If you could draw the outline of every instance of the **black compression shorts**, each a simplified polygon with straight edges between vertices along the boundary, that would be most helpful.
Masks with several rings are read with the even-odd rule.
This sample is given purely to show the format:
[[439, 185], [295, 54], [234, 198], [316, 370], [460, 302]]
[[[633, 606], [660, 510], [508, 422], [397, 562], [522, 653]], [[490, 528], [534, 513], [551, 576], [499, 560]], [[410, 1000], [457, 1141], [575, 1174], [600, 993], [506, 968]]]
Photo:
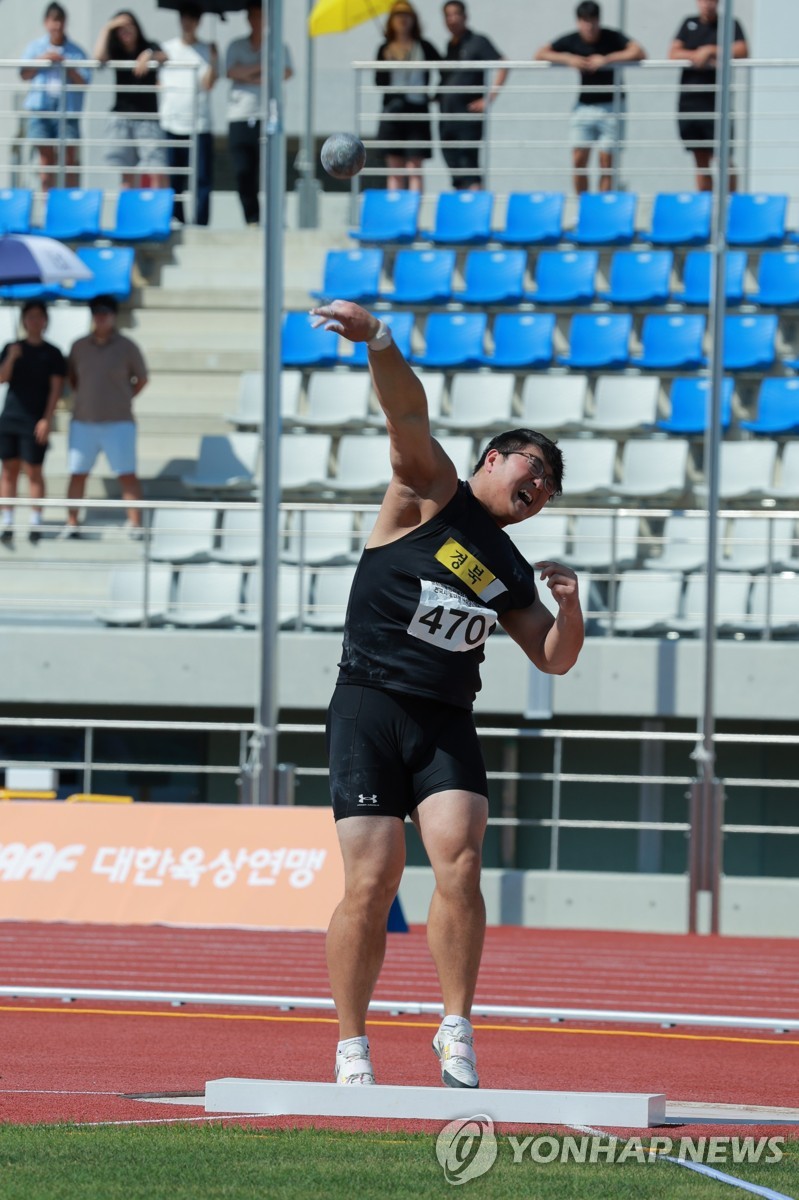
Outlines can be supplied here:
[[347, 684], [338, 684], [329, 707], [326, 727], [332, 803], [336, 820], [355, 815], [389, 815], [405, 820], [427, 796], [449, 790], [461, 790], [488, 796], [485, 768], [471, 712], [436, 700]]

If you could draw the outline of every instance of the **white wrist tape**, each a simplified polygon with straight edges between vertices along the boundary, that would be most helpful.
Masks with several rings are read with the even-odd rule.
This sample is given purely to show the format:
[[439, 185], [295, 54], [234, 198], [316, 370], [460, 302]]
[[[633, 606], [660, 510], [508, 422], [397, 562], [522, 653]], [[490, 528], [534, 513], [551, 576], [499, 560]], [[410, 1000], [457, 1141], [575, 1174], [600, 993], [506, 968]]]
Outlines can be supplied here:
[[391, 330], [383, 321], [379, 321], [378, 330], [372, 339], [367, 342], [368, 349], [372, 351], [381, 351], [388, 347], [393, 341]]

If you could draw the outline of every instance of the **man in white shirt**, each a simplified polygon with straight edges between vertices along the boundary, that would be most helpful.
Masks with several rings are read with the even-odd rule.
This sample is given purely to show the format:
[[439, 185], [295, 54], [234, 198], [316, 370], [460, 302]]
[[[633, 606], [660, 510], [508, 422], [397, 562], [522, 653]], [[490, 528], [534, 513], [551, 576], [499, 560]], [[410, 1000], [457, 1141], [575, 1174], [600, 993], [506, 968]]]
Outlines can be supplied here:
[[[263, 33], [263, 18], [261, 3], [252, 3], [246, 11], [251, 31], [248, 37], [234, 40], [227, 49], [226, 73], [231, 82], [228, 102], [229, 146], [239, 196], [247, 225], [257, 226], [260, 222], [259, 193], [260, 169], [260, 118], [262, 109], [261, 88], [261, 52]], [[284, 43], [284, 81], [294, 74], [288, 47]]]
[[213, 170], [213, 142], [211, 126], [210, 92], [218, 78], [218, 52], [215, 44], [201, 41], [196, 37], [203, 9], [188, 0], [179, 10], [181, 36], [167, 41], [161, 45], [168, 58], [161, 74], [160, 123], [169, 141], [185, 143], [168, 147], [169, 166], [179, 172], [171, 175], [170, 182], [176, 194], [174, 216], [183, 223], [185, 219], [182, 196], [191, 186], [190, 176], [184, 173], [190, 162], [191, 139], [196, 134], [195, 189], [196, 196], [195, 219], [198, 225], [207, 225], [209, 221]]

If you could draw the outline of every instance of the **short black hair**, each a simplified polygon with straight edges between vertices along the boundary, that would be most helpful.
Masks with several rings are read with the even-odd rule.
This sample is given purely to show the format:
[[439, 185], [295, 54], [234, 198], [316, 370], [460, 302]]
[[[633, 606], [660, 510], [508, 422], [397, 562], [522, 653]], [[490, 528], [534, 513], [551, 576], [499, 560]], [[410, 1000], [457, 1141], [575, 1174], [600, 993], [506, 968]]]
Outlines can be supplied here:
[[600, 20], [600, 5], [593, 0], [584, 0], [576, 6], [576, 16], [578, 19], [589, 20]]
[[45, 11], [43, 20], [46, 20], [53, 17], [62, 21], [66, 22], [67, 16], [65, 9], [58, 3], [53, 2], [48, 5]]
[[461, 13], [465, 16], [466, 12], [466, 6], [463, 0], [446, 0], [442, 7], [444, 11], [446, 8], [454, 5], [460, 9]]
[[48, 311], [45, 302], [40, 299], [29, 299], [22, 305], [21, 316], [24, 319], [28, 312], [32, 311], [34, 309], [39, 309], [47, 319]]
[[562, 485], [565, 468], [562, 454], [557, 444], [545, 435], [530, 429], [518, 428], [500, 433], [490, 440], [483, 451], [475, 467], [473, 474], [477, 473], [483, 466], [489, 450], [496, 450], [504, 456], [512, 452], [521, 451], [532, 445], [537, 446], [542, 451], [555, 479], [556, 486], [554, 496], [562, 495]]
[[178, 9], [178, 14], [180, 18], [187, 16], [199, 22], [202, 18], [204, 11], [200, 4], [192, 2], [192, 0], [185, 0]]
[[116, 313], [118, 312], [118, 303], [115, 297], [109, 294], [101, 294], [92, 298], [89, 302], [89, 307], [92, 312], [99, 310], [104, 310]]

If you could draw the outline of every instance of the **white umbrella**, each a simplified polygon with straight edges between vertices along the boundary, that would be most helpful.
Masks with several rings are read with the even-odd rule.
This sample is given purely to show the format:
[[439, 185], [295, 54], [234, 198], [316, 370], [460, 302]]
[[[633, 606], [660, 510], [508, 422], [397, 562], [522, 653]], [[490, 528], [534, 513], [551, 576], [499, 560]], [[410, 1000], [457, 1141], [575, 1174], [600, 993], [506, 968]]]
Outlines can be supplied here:
[[7, 235], [0, 238], [0, 284], [23, 283], [57, 284], [69, 280], [87, 280], [92, 278], [92, 272], [73, 251], [55, 239], [33, 235]]

